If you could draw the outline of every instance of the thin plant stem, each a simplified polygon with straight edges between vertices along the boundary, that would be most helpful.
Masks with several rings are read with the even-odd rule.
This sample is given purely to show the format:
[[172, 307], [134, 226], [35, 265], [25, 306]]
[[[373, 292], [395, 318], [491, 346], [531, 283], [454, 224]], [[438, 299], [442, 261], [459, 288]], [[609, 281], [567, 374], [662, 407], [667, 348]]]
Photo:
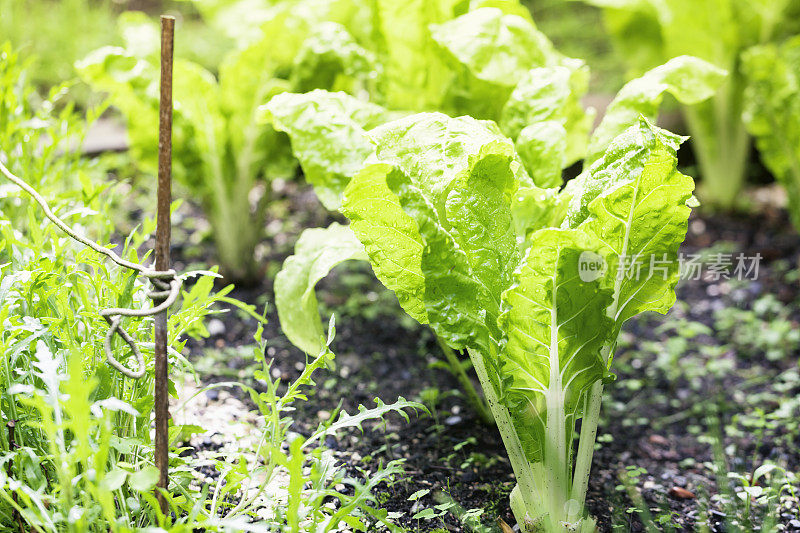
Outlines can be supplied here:
[[446, 358], [451, 372], [458, 380], [462, 388], [466, 395], [468, 401], [483, 422], [490, 424], [494, 423], [494, 416], [484, 400], [481, 397], [472, 381], [465, 371], [461, 361], [453, 350], [437, 336], [436, 339]]

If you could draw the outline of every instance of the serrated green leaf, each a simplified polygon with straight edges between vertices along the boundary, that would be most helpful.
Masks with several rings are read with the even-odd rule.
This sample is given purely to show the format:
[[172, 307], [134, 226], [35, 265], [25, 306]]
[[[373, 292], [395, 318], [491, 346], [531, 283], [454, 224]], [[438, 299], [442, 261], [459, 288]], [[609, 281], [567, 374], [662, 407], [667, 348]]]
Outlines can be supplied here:
[[428, 412], [427, 408], [420, 403], [406, 400], [404, 397], [400, 396], [396, 402], [390, 404], [386, 404], [379, 398], [374, 399], [376, 406], [372, 408], [368, 408], [362, 405], [358, 405], [358, 412], [352, 415], [343, 410], [335, 421], [328, 425], [321, 425], [302, 445], [304, 448], [310, 444], [328, 435], [334, 435], [337, 431], [348, 428], [353, 428], [363, 431], [362, 423], [372, 420], [383, 420], [387, 414], [394, 412], [398, 414], [408, 422], [409, 417], [405, 410], [410, 409], [415, 411], [419, 410], [424, 412]]

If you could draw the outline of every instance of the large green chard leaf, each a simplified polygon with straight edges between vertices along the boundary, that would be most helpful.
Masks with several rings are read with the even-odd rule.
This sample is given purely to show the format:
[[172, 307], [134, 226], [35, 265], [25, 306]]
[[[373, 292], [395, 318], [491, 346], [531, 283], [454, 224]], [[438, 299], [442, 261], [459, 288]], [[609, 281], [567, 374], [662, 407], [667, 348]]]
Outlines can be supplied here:
[[[800, 4], [794, 0], [706, 0], [699, 2], [692, 0], [586, 0], [605, 9], [607, 25], [621, 49], [621, 56], [631, 63], [633, 73], [638, 74], [670, 58], [688, 53], [728, 71], [729, 75], [713, 98], [682, 109], [691, 135], [693, 148], [703, 179], [699, 193], [702, 200], [726, 210], [732, 207], [745, 180], [750, 142], [742, 119], [745, 78], [740, 68], [742, 52], [753, 45], [779, 41], [800, 31]], [[592, 160], [599, 156], [595, 151]]]
[[374, 92], [380, 73], [375, 55], [358, 44], [342, 25], [332, 22], [323, 22], [314, 28], [310, 36], [306, 39], [294, 60], [291, 77], [292, 91], [297, 92], [305, 92], [318, 88], [357, 94], [362, 91]]
[[681, 104], [692, 105], [712, 97], [724, 80], [726, 72], [703, 60], [690, 56], [676, 57], [646, 73], [641, 77], [629, 82], [622, 88], [609, 106], [601, 123], [592, 135], [585, 165], [589, 165], [600, 158], [612, 139], [637, 122], [640, 115], [655, 122], [665, 92], [671, 93]]
[[613, 301], [608, 311], [615, 324], [614, 339], [625, 320], [646, 310], [666, 313], [675, 301], [674, 289], [679, 277], [678, 248], [685, 238], [690, 210], [687, 204], [694, 188], [693, 179], [677, 171], [676, 151], [682, 139], [652, 125], [645, 119], [641, 120], [614, 140], [603, 158], [590, 168], [583, 183], [584, 193], [576, 197], [567, 218], [572, 227], [577, 227], [596, 237], [602, 243], [607, 269], [604, 278], [604, 285], [613, 289]]
[[286, 43], [281, 47], [274, 47], [266, 38], [242, 47], [227, 55], [220, 66], [219, 79], [219, 103], [227, 118], [227, 134], [232, 150], [236, 155], [235, 170], [240, 179], [257, 176], [262, 173], [270, 178], [282, 177], [287, 178], [292, 176], [297, 163], [292, 157], [288, 140], [270, 126], [257, 120], [259, 107], [272, 96], [290, 90], [291, 84], [286, 80], [278, 77], [278, 73], [286, 69], [287, 61], [292, 61], [283, 52], [288, 48], [300, 47], [298, 42]]
[[295, 247], [295, 253], [286, 260], [274, 283], [275, 301], [282, 330], [293, 344], [312, 356], [318, 354], [325, 347], [323, 328], [320, 319], [315, 289], [317, 282], [326, 276], [337, 265], [350, 259], [368, 260], [362, 245], [352, 232], [349, 227], [334, 223], [324, 229], [318, 228], [306, 229], [301, 235]]
[[367, 164], [352, 180], [345, 191], [342, 213], [350, 219], [352, 229], [364, 246], [377, 277], [386, 287], [394, 291], [401, 305], [408, 314], [421, 323], [428, 323], [424, 300], [425, 282], [421, 267], [423, 244], [416, 222], [404, 212], [397, 197], [387, 186], [387, 175], [399, 171], [384, 163]]
[[660, 25], [656, 8], [650, 0], [584, 0], [588, 3], [603, 9], [603, 20], [615, 48], [618, 52], [619, 57], [624, 58], [627, 66], [627, 78], [631, 79], [642, 75], [648, 70], [661, 63], [668, 58], [663, 57], [663, 44]]
[[195, 4], [205, 20], [227, 36], [243, 45], [248, 45], [262, 38], [265, 33], [271, 35], [272, 42], [281, 44], [273, 48], [287, 48], [288, 42], [297, 39], [304, 40], [309, 30], [326, 21], [332, 21], [343, 25], [360, 40], [366, 40], [371, 33], [370, 10], [364, 8], [363, 3], [352, 0], [283, 0], [277, 1], [253, 0], [185, 0]]
[[518, 422], [517, 428], [530, 460], [541, 461], [546, 449], [545, 428], [550, 436], [558, 435], [561, 447], [571, 443], [571, 431], [577, 416], [582, 392], [595, 381], [603, 377], [606, 368], [599, 351], [612, 329], [612, 322], [606, 315], [606, 309], [611, 301], [611, 289], [603, 288], [599, 280], [585, 279], [580, 269], [586, 255], [599, 258], [600, 242], [579, 230], [543, 229], [533, 234], [531, 247], [515, 275], [515, 284], [503, 294], [503, 313], [499, 321], [508, 339], [503, 354], [502, 372], [506, 378], [506, 389], [512, 415]]
[[[93, 52], [84, 59], [76, 63], [76, 69], [83, 80], [95, 89], [109, 94], [111, 102], [121, 111], [127, 121], [127, 131], [132, 157], [139, 167], [149, 172], [155, 172], [157, 159], [157, 137], [152, 134], [158, 127], [158, 69], [152, 62], [118, 47], [104, 47]], [[224, 142], [224, 124], [214, 98], [218, 91], [212, 76], [202, 68], [190, 62], [178, 60], [175, 65], [173, 140], [173, 152], [176, 162], [174, 170], [176, 179], [196, 185], [201, 183], [205, 164], [213, 157], [219, 154], [220, 145], [217, 140]], [[207, 108], [204, 99], [207, 95], [210, 100]]]
[[458, 75], [450, 86], [447, 108], [452, 108], [452, 114], [467, 114], [480, 118], [498, 120], [503, 106], [515, 87], [531, 68], [559, 65], [564, 57], [555, 50], [551, 42], [536, 28], [531, 19], [504, 13], [500, 8], [484, 7], [467, 13], [444, 23], [431, 25], [430, 32], [442, 52], [443, 57], [452, 65]]
[[454, 15], [454, 9], [460, 0], [410, 0], [403, 2], [391, 0], [370, 0], [374, 16], [375, 46], [384, 67], [385, 84], [381, 91], [385, 100], [380, 102], [393, 109], [420, 110], [439, 109], [450, 75], [441, 58], [430, 52], [434, 45], [428, 26], [451, 19]]
[[502, 132], [515, 140], [517, 151], [536, 184], [543, 187], [561, 185], [561, 170], [584, 155], [594, 115], [593, 109], [589, 114], [582, 108], [581, 99], [588, 89], [589, 70], [581, 60], [564, 59], [563, 65], [531, 69], [518, 83], [502, 109], [499, 124]]
[[153, 140], [152, 128], [158, 125], [158, 79], [156, 73], [147, 60], [138, 57], [119, 47], [104, 47], [93, 52], [75, 65], [79, 76], [86, 82], [98, 90], [108, 93], [117, 108], [123, 113], [128, 123], [127, 133], [130, 143], [130, 149], [134, 160], [144, 163], [149, 162], [149, 169], [155, 169], [157, 158], [157, 147]]
[[365, 102], [341, 92], [331, 93], [321, 89], [302, 94], [286, 93], [275, 96], [262, 108], [264, 119], [270, 122], [276, 129], [287, 133], [291, 139], [293, 152], [300, 162], [308, 182], [313, 184], [320, 200], [328, 209], [338, 209], [341, 204], [341, 196], [349, 181], [363, 165], [368, 155], [372, 154], [373, 148], [366, 135], [366, 131], [386, 121], [390, 116], [382, 107]]
[[472, 348], [488, 359], [487, 363], [496, 365], [497, 344], [502, 335], [497, 326], [502, 291], [510, 285], [511, 275], [519, 259], [510, 204], [518, 183], [512, 142], [498, 133], [494, 125], [467, 117], [451, 118], [438, 113], [416, 115], [395, 121], [373, 130], [370, 134], [377, 147], [377, 160], [398, 170], [387, 174], [387, 186], [397, 197], [402, 208], [415, 221], [424, 245], [420, 265], [425, 281], [424, 297], [428, 320], [439, 337], [456, 349]]
[[[513, 143], [500, 132], [494, 123], [463, 117], [453, 119], [441, 113], [421, 113], [387, 123], [369, 132], [369, 136], [374, 144], [377, 160], [395, 166], [412, 179], [415, 186], [425, 192], [425, 196], [442, 217], [446, 230], [452, 226], [445, 215], [445, 203], [450, 192], [457, 184], [459, 179], [470, 172], [475, 163], [474, 159], [486, 148], [513, 159]], [[513, 188], [510, 184], [509, 191]]]
[[748, 85], [745, 94], [745, 109], [744, 118], [750, 133], [755, 137], [757, 146], [766, 165], [787, 191], [790, 213], [795, 226], [800, 228], [800, 37], [796, 37], [779, 46], [769, 45], [751, 48], [743, 56], [743, 69], [746, 75]]

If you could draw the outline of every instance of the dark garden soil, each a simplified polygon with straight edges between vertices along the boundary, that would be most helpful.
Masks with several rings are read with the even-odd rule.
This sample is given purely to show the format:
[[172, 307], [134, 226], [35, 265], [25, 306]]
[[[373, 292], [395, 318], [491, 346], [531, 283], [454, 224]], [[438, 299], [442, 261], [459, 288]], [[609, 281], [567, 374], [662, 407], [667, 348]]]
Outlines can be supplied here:
[[[679, 303], [666, 318], [653, 314], [629, 322], [614, 361], [618, 379], [607, 388], [587, 503], [603, 531], [642, 531], [637, 512], [629, 512], [640, 495], [659, 524], [689, 531], [707, 515], [713, 531], [724, 531], [727, 508], [715, 495], [721, 492], [711, 468], [715, 463], [713, 437], [724, 433], [728, 469], [748, 473], [766, 458], [800, 471], [800, 445], [796, 435], [770, 429], [760, 436], [746, 430], [730, 435], [739, 414], [756, 409], [750, 398], [761, 398], [761, 409], [775, 409], [776, 399], [768, 394], [776, 376], [792, 367], [796, 369], [800, 348], [780, 361], [768, 361], [762, 353], [740, 354], [712, 331], [698, 335], [666, 371], [654, 369], [655, 354], [644, 346], [649, 341], [669, 342], [686, 322], [715, 327], [714, 312], [723, 307], [749, 308], [760, 296], [773, 293], [784, 305], [798, 301], [798, 283], [785, 280], [785, 272], [800, 265], [800, 240], [782, 209], [764, 207], [757, 215], [693, 215], [684, 251], [691, 254], [712, 247], [712, 252], [762, 254], [758, 281], [685, 280], [678, 287]], [[393, 459], [405, 459], [406, 478], [382, 489], [378, 502], [390, 511], [403, 513], [397, 522], [416, 531], [469, 531], [452, 511], [432, 520], [412, 520], [414, 513], [451, 500], [462, 510], [484, 508], [483, 522], [494, 527], [496, 516], [513, 525], [507, 497], [515, 482], [497, 430], [480, 422], [460, 395], [456, 381], [436, 364], [440, 353], [431, 332], [403, 315], [393, 296], [381, 287], [365, 264], [339, 266], [317, 289], [326, 312], [337, 314], [336, 370], [316, 376], [318, 386], [307, 402], [298, 404], [293, 430], [305, 435], [340, 407], [350, 412], [378, 397], [389, 403], [401, 395], [410, 400], [427, 399], [433, 415], [412, 415], [409, 424], [394, 416], [383, 429], [368, 424], [364, 433], [344, 433], [326, 443], [355, 477]], [[290, 183], [278, 188], [279, 207], [269, 229], [273, 248], [261, 251], [271, 268], [262, 285], [234, 291], [233, 296], [261, 307], [272, 299], [271, 280], [303, 227], [323, 226], [334, 220], [318, 205], [312, 192]], [[273, 375], [293, 380], [299, 374], [306, 357], [283, 337], [274, 307], [269, 306], [267, 359], [273, 359]], [[236, 312], [219, 316], [212, 338], [202, 345], [225, 351], [250, 342], [255, 324]], [[779, 520], [785, 531], [800, 531], [796, 502], [788, 501]], [[220, 362], [234, 372], [250, 363], [246, 357], [228, 356]], [[629, 488], [620, 482], [620, 472], [641, 467]], [[175, 256], [206, 255], [206, 249], [178, 249]], [[800, 393], [797, 384], [781, 393], [788, 398]], [[424, 488], [430, 491], [414, 502], [407, 498]], [[709, 371], [702, 366], [723, 364], [725, 371]], [[798, 306], [794, 304], [793, 327], [798, 327]], [[208, 383], [227, 378], [221, 377], [205, 376]]]

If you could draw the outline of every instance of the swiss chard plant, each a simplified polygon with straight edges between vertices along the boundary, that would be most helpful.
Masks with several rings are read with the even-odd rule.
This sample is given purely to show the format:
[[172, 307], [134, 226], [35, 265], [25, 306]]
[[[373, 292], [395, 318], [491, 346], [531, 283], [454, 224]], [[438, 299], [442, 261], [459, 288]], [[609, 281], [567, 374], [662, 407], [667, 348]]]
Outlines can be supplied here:
[[[325, 343], [313, 286], [334, 266], [344, 260], [367, 258], [380, 281], [395, 293], [402, 308], [420, 323], [429, 324], [444, 346], [467, 353], [508, 452], [518, 483], [510, 498], [514, 513], [524, 531], [560, 531], [593, 526], [583, 509], [604, 383], [614, 380], [610, 368], [617, 337], [624, 321], [646, 310], [665, 312], [672, 306], [678, 274], [677, 250], [684, 238], [694, 182], [676, 170], [676, 152], [683, 139], [652, 125], [665, 92], [690, 103], [711, 97], [725, 73], [696, 57], [679, 57], [629, 83], [616, 98], [594, 135], [581, 143], [587, 151], [585, 172], [562, 188], [561, 171], [570, 148], [563, 134], [542, 138], [539, 156], [525, 164], [517, 143], [492, 121], [427, 113], [405, 116], [369, 129], [381, 115], [374, 106], [340, 93], [279, 94], [265, 108], [266, 117], [289, 134], [301, 166], [311, 168], [328, 194], [347, 182], [339, 203], [351, 225], [306, 231], [275, 281], [276, 302], [284, 331], [293, 342], [310, 353]], [[526, 77], [544, 88], [525, 104], [532, 112], [522, 128], [552, 127], [561, 132], [572, 104], [569, 82], [547, 86], [547, 81], [568, 74], [557, 65], [532, 69]]]
[[[585, 88], [583, 83], [572, 83], [586, 74], [584, 67], [573, 69], [563, 64], [531, 68], [511, 91], [497, 118], [502, 132], [514, 140], [515, 156], [531, 179], [533, 186], [520, 191], [515, 207], [518, 214], [515, 229], [521, 239], [527, 238], [533, 224], [557, 225], [568, 204], [558, 192], [562, 184], [562, 170], [577, 157], [585, 158], [588, 165], [600, 157], [612, 139], [637, 120], [640, 113], [655, 121], [664, 94], [669, 93], [682, 102], [693, 103], [709, 97], [724, 78], [724, 72], [701, 60], [687, 56], [677, 58], [648, 72], [625, 86], [611, 105], [607, 114], [591, 138], [580, 123], [592, 114], [580, 108], [579, 100]], [[294, 153], [323, 203], [330, 208], [341, 207], [344, 190], [375, 148], [365, 132], [377, 125], [402, 115], [343, 93], [317, 90], [303, 94], [284, 93], [273, 98], [264, 108], [264, 117], [277, 129], [290, 135]], [[288, 259], [275, 281], [276, 305], [284, 332], [293, 343], [308, 353], [318, 352], [323, 329], [319, 317], [314, 287], [334, 266], [348, 259], [362, 259], [366, 256], [346, 229], [335, 225], [325, 230], [308, 230], [298, 242], [295, 255]], [[485, 421], [492, 418], [458, 356], [440, 339], [447, 366], [457, 378], [470, 402]], [[397, 276], [413, 279], [415, 275], [402, 264], [383, 261], [379, 267], [373, 262], [376, 276], [391, 289], [396, 290], [390, 281]], [[358, 226], [390, 244], [397, 234], [383, 226], [355, 220], [360, 208], [352, 205], [341, 209]], [[425, 323], [419, 300], [404, 292], [396, 292], [401, 306], [412, 316]], [[422, 242], [405, 243], [409, 250], [418, 253]], [[362, 208], [368, 211], [376, 206], [364, 203]], [[456, 19], [447, 24], [458, 24], [462, 20]], [[433, 135], [429, 142], [434, 145], [437, 139]], [[509, 16], [500, 16], [508, 24]]]
[[744, 119], [765, 164], [787, 192], [790, 214], [796, 228], [800, 228], [800, 37], [795, 37], [781, 44], [769, 44], [751, 48], [744, 53], [742, 67], [747, 79]]
[[603, 8], [606, 25], [622, 56], [629, 62], [631, 76], [635, 76], [672, 57], [683, 54], [695, 55], [729, 72], [729, 78], [713, 98], [705, 102], [683, 108], [692, 139], [692, 147], [698, 161], [702, 180], [699, 196], [702, 201], [729, 209], [736, 200], [745, 179], [750, 149], [750, 140], [742, 116], [745, 106], [745, 91], [752, 70], [743, 68], [742, 53], [752, 46], [779, 41], [800, 31], [800, 6], [789, 0], [743, 2], [736, 0], [724, 0], [711, 2], [636, 0], [586, 0], [591, 4]]
[[[342, 210], [351, 219], [351, 230], [363, 247], [351, 246], [351, 256], [367, 255], [378, 277], [393, 290], [410, 315], [428, 324], [450, 348], [467, 351], [508, 452], [518, 482], [510, 502], [519, 523], [526, 531], [561, 531], [592, 526], [583, 509], [604, 381], [614, 380], [609, 367], [620, 328], [627, 319], [646, 310], [666, 312], [672, 304], [678, 275], [677, 250], [685, 235], [694, 181], [676, 170], [676, 151], [682, 140], [642, 119], [615, 138], [603, 156], [580, 177], [574, 186], [554, 193], [558, 198], [544, 218], [530, 219], [521, 208], [530, 192], [538, 189], [518, 162], [513, 144], [491, 124], [466, 117], [453, 119], [441, 114], [419, 114], [388, 123], [368, 133], [377, 149], [347, 187]], [[577, 450], [573, 450], [577, 420], [582, 419]], [[636, 264], [635, 276], [625, 269]]]

